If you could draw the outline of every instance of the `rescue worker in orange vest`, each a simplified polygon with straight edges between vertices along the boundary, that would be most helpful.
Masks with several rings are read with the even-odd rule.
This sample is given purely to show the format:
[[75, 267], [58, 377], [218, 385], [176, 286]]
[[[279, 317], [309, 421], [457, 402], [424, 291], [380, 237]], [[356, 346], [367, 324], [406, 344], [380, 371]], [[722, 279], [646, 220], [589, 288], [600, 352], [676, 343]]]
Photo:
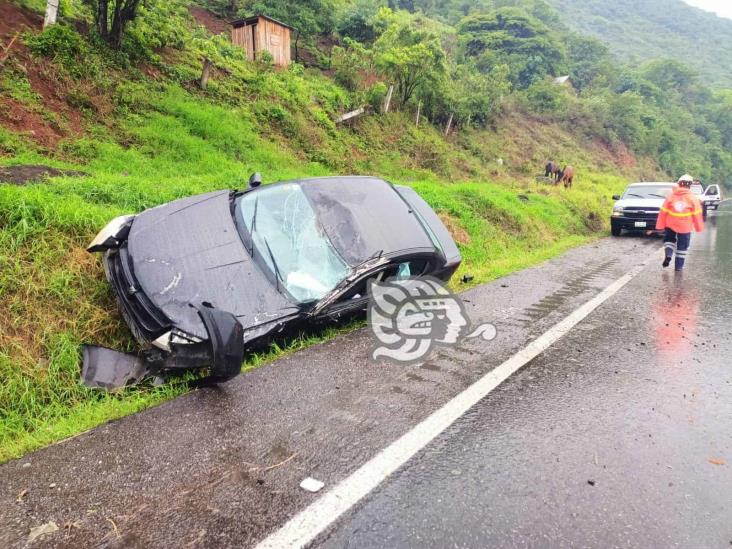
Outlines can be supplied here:
[[690, 243], [692, 231], [702, 232], [704, 228], [703, 211], [702, 206], [699, 200], [690, 189], [694, 179], [689, 175], [683, 175], [679, 180], [677, 186], [666, 199], [659, 214], [656, 226], [656, 230], [665, 230], [664, 243], [665, 258], [663, 262], [663, 267], [669, 267], [675, 252], [675, 271], [683, 270]]

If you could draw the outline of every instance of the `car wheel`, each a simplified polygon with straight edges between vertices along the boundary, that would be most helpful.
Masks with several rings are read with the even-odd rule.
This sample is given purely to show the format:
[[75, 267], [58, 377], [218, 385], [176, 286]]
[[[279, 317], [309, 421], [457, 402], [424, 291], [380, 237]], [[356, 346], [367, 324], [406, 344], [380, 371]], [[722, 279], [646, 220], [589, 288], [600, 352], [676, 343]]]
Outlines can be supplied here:
[[612, 236], [616, 237], [620, 236], [622, 232], [622, 228], [619, 224], [611, 222], [611, 232]]

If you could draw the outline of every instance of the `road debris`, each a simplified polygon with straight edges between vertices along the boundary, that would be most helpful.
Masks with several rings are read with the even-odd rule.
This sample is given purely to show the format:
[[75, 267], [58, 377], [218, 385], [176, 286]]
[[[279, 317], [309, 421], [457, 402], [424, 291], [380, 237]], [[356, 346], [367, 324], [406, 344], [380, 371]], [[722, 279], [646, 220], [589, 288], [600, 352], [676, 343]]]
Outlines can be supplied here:
[[726, 464], [726, 462], [724, 459], [718, 458], [709, 458], [708, 461], [712, 464], [721, 466]]
[[20, 491], [16, 498], [16, 500], [18, 503], [22, 503], [24, 496], [28, 493], [28, 489], [24, 489]]
[[32, 528], [31, 529], [28, 538], [27, 542], [31, 543], [41, 536], [52, 533], [58, 531], [58, 527], [56, 523], [51, 521], [42, 525]]
[[280, 462], [276, 464], [267, 467], [262, 470], [262, 472], [266, 472], [272, 470], [281, 466], [285, 464], [294, 458], [297, 454], [297, 452], [295, 452], [287, 458]]
[[121, 535], [118, 528], [116, 524], [111, 518], [107, 517], [105, 517], [108, 522], [112, 525], [114, 533], [118, 539], [122, 536]]
[[313, 478], [308, 477], [300, 483], [300, 487], [305, 490], [309, 492], [315, 493], [319, 491], [324, 487], [324, 483]]

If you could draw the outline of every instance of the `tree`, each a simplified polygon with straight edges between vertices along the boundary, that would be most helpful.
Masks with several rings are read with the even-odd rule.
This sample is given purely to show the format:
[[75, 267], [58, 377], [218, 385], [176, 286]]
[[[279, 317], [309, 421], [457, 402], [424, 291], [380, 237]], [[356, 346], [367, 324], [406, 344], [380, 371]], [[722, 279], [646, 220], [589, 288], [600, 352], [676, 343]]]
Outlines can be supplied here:
[[440, 81], [439, 85], [426, 87], [420, 95], [425, 107], [425, 112], [432, 120], [439, 120], [443, 122], [452, 114], [459, 124], [484, 125], [492, 119], [503, 97], [510, 92], [510, 85], [507, 78], [509, 70], [507, 66], [497, 66], [490, 73], [486, 74], [479, 72], [472, 66], [463, 64], [451, 67], [448, 74]]
[[337, 30], [341, 36], [350, 38], [362, 43], [373, 43], [378, 36], [380, 30], [376, 21], [376, 17], [380, 9], [386, 6], [386, 0], [357, 0], [342, 13], [337, 24]]
[[487, 70], [498, 63], [510, 65], [513, 81], [522, 88], [526, 88], [532, 83], [549, 75], [558, 75], [565, 66], [565, 54], [563, 45], [557, 40], [549, 28], [538, 19], [518, 8], [508, 7], [495, 10], [489, 14], [472, 16], [463, 19], [459, 26], [459, 37], [465, 56], [475, 58], [482, 69]]
[[117, 49], [121, 46], [122, 37], [127, 26], [131, 21], [135, 19], [141, 0], [88, 0], [94, 9], [95, 17], [95, 25], [99, 36], [107, 42], [112, 48]]
[[386, 77], [395, 83], [398, 98], [402, 106], [406, 105], [419, 87], [436, 82], [445, 72], [445, 62], [446, 56], [438, 36], [430, 30], [423, 29], [411, 19], [400, 18], [394, 21], [374, 44], [376, 66]]
[[[595, 39], [573, 34], [568, 37], [568, 56], [569, 70], [574, 86], [579, 92], [589, 87], [602, 77], [611, 73], [611, 65], [607, 46]], [[603, 78], [602, 84], [607, 84], [607, 78]]]
[[677, 61], [668, 59], [660, 59], [649, 62], [642, 67], [641, 72], [643, 77], [657, 86], [661, 89], [669, 93], [677, 92], [681, 97], [688, 97], [695, 94], [698, 84], [698, 76], [696, 72], [685, 65]]
[[247, 0], [241, 3], [240, 15], [264, 14], [282, 21], [296, 28], [299, 33], [306, 37], [313, 37], [318, 34], [329, 34], [335, 29], [337, 16], [345, 2], [341, 0], [300, 0], [296, 3], [289, 0]]

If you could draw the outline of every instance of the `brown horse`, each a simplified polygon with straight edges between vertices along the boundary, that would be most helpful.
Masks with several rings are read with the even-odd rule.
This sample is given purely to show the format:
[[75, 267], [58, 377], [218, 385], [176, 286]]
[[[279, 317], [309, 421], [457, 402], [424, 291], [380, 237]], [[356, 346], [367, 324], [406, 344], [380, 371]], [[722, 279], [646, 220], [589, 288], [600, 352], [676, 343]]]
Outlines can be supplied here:
[[549, 177], [553, 180], [555, 185], [558, 184], [561, 170], [559, 164], [553, 161], [548, 161], [545, 167], [545, 177]]
[[571, 165], [567, 165], [561, 172], [561, 176], [560, 180], [564, 185], [565, 188], [571, 188], [573, 184], [573, 180], [575, 176], [575, 170]]

